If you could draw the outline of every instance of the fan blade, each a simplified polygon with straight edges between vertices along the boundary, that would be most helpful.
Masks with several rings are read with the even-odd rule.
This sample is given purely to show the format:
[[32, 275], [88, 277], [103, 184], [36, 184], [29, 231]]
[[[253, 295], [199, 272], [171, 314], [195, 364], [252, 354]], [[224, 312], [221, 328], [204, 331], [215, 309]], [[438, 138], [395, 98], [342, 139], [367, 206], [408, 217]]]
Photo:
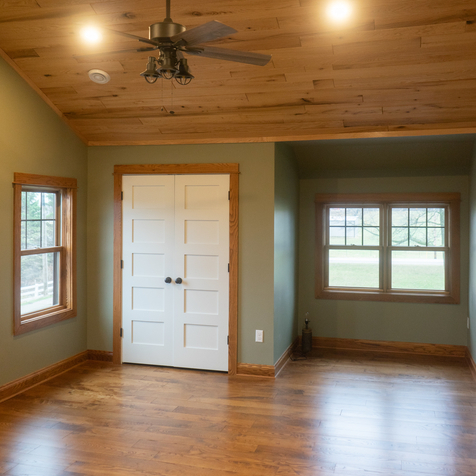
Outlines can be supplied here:
[[271, 59], [271, 55], [267, 55], [256, 53], [232, 50], [221, 48], [205, 46], [201, 46], [198, 48], [185, 48], [182, 50], [188, 54], [229, 61], [233, 61], [243, 63], [262, 66], [266, 65]]
[[211, 21], [183, 32], [170, 38], [175, 44], [181, 40], [184, 41], [186, 45], [195, 45], [215, 40], [238, 32], [235, 29], [217, 21]]
[[159, 44], [154, 40], [151, 40], [147, 38], [138, 36], [131, 34], [123, 32], [105, 28], [102, 28], [102, 30], [118, 35], [129, 38], [134, 39], [141, 42], [147, 43], [156, 46]]
[[139, 52], [143, 52], [154, 51], [158, 48], [156, 47], [150, 47], [146, 48], [130, 49], [123, 50], [107, 51], [89, 54], [83, 55], [73, 55], [74, 58], [80, 58], [78, 59], [93, 57], [108, 55], [122, 53]]

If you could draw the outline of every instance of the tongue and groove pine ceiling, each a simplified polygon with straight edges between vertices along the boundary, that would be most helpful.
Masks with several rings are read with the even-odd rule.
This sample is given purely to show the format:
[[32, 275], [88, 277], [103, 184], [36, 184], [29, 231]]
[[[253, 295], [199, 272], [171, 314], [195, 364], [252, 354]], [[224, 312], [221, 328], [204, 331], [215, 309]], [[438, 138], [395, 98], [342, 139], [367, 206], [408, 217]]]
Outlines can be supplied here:
[[[107, 53], [111, 51], [145, 46], [133, 40], [115, 35], [106, 35], [100, 45], [86, 46], [78, 33], [82, 26], [92, 24], [147, 37], [149, 25], [165, 18], [165, 0], [0, 0], [0, 53], [37, 91], [86, 143], [93, 145], [155, 144], [276, 141], [464, 133], [476, 133], [476, 0], [353, 0], [353, 17], [348, 22], [339, 26], [330, 22], [323, 12], [327, 2], [319, 0], [172, 0], [171, 19], [190, 28], [215, 19], [236, 29], [238, 33], [208, 44], [225, 48], [271, 54], [273, 59], [263, 67], [191, 56], [187, 57], [195, 79], [186, 87], [164, 79], [150, 85], [139, 75], [145, 68], [149, 53]], [[88, 71], [97, 68], [108, 72], [112, 79], [102, 86], [90, 81]]]

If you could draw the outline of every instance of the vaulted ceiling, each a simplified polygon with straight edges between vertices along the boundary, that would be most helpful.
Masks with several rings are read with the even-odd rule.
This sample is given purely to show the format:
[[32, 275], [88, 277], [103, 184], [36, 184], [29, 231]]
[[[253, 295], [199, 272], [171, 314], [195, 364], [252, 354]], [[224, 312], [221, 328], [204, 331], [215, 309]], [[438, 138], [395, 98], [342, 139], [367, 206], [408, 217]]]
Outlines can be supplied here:
[[[323, 12], [327, 2], [319, 0], [172, 0], [172, 19], [190, 28], [214, 19], [237, 29], [238, 33], [209, 44], [225, 48], [271, 54], [273, 60], [264, 67], [193, 56], [187, 56], [195, 79], [187, 87], [164, 79], [150, 85], [139, 75], [145, 68], [149, 53], [106, 53], [142, 46], [134, 40], [115, 35], [106, 35], [101, 46], [86, 46], [80, 39], [79, 28], [90, 23], [146, 37], [149, 24], [164, 20], [166, 0], [0, 0], [0, 46], [2, 55], [70, 125], [89, 145], [226, 142], [298, 140], [476, 132], [476, 2], [472, 0], [353, 0], [353, 18], [339, 26], [330, 22]], [[108, 72], [112, 80], [101, 86], [90, 81], [88, 71], [97, 68]]]

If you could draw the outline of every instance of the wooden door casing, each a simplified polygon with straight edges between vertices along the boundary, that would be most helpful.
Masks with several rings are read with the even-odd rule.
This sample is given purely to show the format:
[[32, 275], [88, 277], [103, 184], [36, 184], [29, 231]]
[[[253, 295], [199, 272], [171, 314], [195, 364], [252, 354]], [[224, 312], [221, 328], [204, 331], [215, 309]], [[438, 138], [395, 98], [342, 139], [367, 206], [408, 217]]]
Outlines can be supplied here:
[[113, 282], [113, 363], [122, 364], [122, 342], [121, 337], [122, 315], [122, 271], [121, 267], [122, 253], [122, 203], [121, 196], [123, 175], [130, 174], [226, 174], [230, 174], [229, 248], [230, 252], [229, 259], [230, 266], [229, 281], [229, 318], [228, 333], [229, 337], [228, 358], [228, 373], [233, 376], [237, 372], [237, 348], [238, 342], [237, 331], [238, 309], [238, 246], [239, 164], [216, 163], [218, 164], [154, 164], [118, 165], [114, 166], [114, 252], [113, 257], [114, 261]]

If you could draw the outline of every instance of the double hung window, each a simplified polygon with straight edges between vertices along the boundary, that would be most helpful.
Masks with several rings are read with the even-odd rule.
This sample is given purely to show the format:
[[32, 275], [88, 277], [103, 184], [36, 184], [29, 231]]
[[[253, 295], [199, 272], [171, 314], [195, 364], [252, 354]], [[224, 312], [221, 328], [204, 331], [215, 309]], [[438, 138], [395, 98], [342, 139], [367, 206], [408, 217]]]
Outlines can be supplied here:
[[459, 303], [459, 194], [441, 194], [410, 194], [333, 195], [321, 194], [316, 195], [317, 244], [316, 257], [316, 298], [422, 302]]
[[15, 174], [14, 181], [14, 334], [19, 334], [72, 317], [76, 314], [75, 305], [75, 206], [76, 180], [54, 177], [25, 174]]

